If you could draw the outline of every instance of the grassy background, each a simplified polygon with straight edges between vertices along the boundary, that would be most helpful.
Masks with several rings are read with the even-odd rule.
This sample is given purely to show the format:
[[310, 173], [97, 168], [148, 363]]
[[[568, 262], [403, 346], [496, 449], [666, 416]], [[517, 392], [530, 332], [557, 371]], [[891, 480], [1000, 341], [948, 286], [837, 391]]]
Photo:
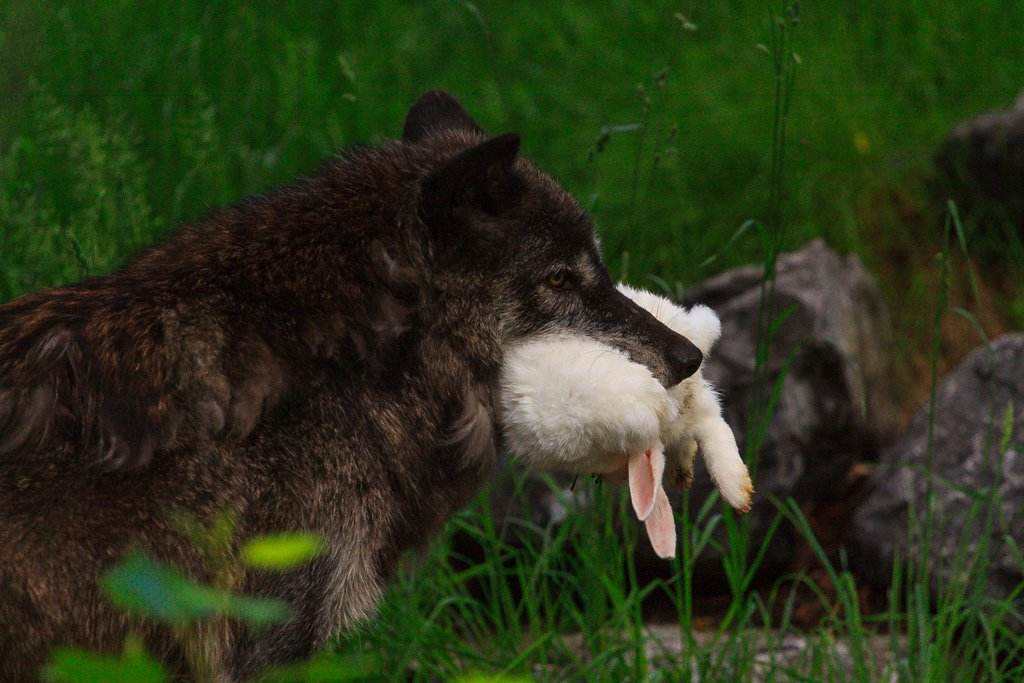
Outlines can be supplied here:
[[[116, 265], [127, 253], [185, 219], [306, 172], [339, 147], [396, 136], [406, 108], [424, 89], [442, 87], [458, 94], [488, 130], [522, 132], [526, 151], [588, 205], [601, 228], [613, 268], [621, 269], [627, 251], [629, 276], [650, 274], [687, 283], [709, 273], [701, 264], [720, 251], [745, 219], [765, 216], [773, 84], [769, 56], [756, 47], [768, 41], [769, 10], [760, 2], [601, 2], [519, 3], [454, 1], [346, 3], [39, 3], [6, 1], [1, 11], [0, 205], [3, 227], [0, 299]], [[931, 223], [889, 216], [928, 205], [920, 187], [934, 150], [955, 123], [984, 109], [1007, 106], [1024, 83], [1024, 4], [1017, 2], [842, 2], [804, 2], [794, 48], [801, 58], [788, 142], [786, 247], [822, 234], [837, 248], [858, 252], [878, 271], [890, 242], [919, 244]], [[734, 242], [712, 270], [758, 258], [756, 240]], [[597, 151], [605, 127], [641, 125], [637, 130], [612, 134]], [[71, 237], [81, 245], [80, 258], [68, 244]]]
[[[114, 268], [135, 250], [213, 207], [296, 177], [339, 148], [395, 136], [408, 106], [426, 88], [448, 88], [491, 132], [519, 131], [527, 154], [559, 178], [594, 214], [614, 273], [650, 287], [649, 275], [685, 285], [727, 267], [761, 259], [763, 242], [750, 232], [733, 239], [746, 219], [767, 220], [775, 84], [768, 52], [771, 13], [762, 2], [474, 2], [221, 3], [39, 2], [0, 0], [0, 300]], [[904, 373], [922, 369], [933, 314], [943, 198], [931, 193], [932, 155], [954, 124], [983, 110], [1007, 106], [1024, 85], [1024, 3], [1013, 1], [803, 2], [792, 48], [799, 56], [786, 145], [785, 230], [771, 238], [788, 249], [820, 235], [837, 249], [858, 254], [879, 277], [894, 309]], [[650, 674], [642, 651], [640, 604], [652, 591], [674, 606], [685, 640], [695, 617], [687, 573], [709, 525], [736, 523], [706, 510], [681, 528], [691, 554], [676, 564], [676, 582], [639, 585], [619, 536], [607, 531], [623, 500], [610, 499], [553, 535], [540, 529], [529, 548], [506, 547], [482, 506], [457, 517], [423, 568], [396, 584], [378, 620], [341, 647], [345, 653], [371, 654], [378, 669], [446, 678], [468, 668], [537, 672], [549, 666], [572, 675], [643, 678]], [[1017, 676], [1021, 647], [993, 607], [958, 583], [935, 605], [919, 593], [927, 577], [899, 583], [881, 622], [915, 638], [898, 671], [906, 680]], [[721, 639], [677, 662], [668, 679], [699, 671], [712, 680], [749, 672], [754, 660], [736, 627], [764, 623], [790, 628], [783, 583], [760, 595], [742, 584], [747, 561], [735, 556], [725, 569], [735, 590]], [[1021, 239], [1003, 226], [967, 225], [972, 251], [984, 255], [978, 316], [991, 334], [1024, 321]], [[832, 678], [838, 664], [828, 645], [836, 633], [861, 644], [866, 637], [853, 583], [839, 567], [812, 653], [815, 678]], [[489, 561], [468, 569], [451, 559], [453, 531], [467, 529], [492, 550]], [[948, 363], [978, 341], [964, 322], [946, 331]], [[582, 659], [553, 634], [581, 631], [592, 658]], [[966, 575], [984, 577], [983, 552]], [[790, 510], [786, 523], [801, 524]]]

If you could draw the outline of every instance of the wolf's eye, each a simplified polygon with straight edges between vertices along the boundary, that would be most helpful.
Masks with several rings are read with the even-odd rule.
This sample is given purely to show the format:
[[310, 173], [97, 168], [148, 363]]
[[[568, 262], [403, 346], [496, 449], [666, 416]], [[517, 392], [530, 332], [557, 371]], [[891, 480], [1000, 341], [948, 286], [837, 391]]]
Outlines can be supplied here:
[[547, 284], [554, 289], [567, 289], [571, 284], [571, 275], [568, 270], [563, 269], [551, 273], [547, 278]]

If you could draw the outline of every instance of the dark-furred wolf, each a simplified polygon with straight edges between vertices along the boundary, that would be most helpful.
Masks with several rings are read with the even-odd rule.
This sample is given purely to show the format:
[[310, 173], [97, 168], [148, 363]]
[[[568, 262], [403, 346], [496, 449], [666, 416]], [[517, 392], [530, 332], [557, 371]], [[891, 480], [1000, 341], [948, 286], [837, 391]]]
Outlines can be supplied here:
[[371, 614], [402, 551], [419, 547], [487, 481], [503, 444], [496, 385], [506, 345], [529, 336], [571, 330], [620, 348], [669, 387], [696, 371], [701, 352], [617, 291], [604, 265], [588, 214], [556, 182], [519, 154], [520, 139], [513, 133], [488, 137], [450, 94], [430, 91], [407, 114], [402, 139], [356, 149], [328, 161], [312, 176], [222, 209], [177, 231], [112, 274], [29, 295], [0, 306], [0, 680], [31, 679], [57, 644], [119, 652], [127, 632], [141, 633], [150, 651], [181, 673], [192, 656], [170, 630], [126, 615], [110, 604], [96, 581], [127, 552], [137, 548], [204, 581], [211, 570], [171, 517], [183, 512], [208, 522], [226, 510], [235, 516], [238, 542], [258, 534], [302, 530], [321, 534], [328, 550], [309, 564], [283, 574], [239, 570], [234, 590], [286, 600], [295, 616], [260, 634], [231, 623], [205, 635], [202, 656], [228, 678], [242, 679], [268, 665], [307, 656], [340, 630]]

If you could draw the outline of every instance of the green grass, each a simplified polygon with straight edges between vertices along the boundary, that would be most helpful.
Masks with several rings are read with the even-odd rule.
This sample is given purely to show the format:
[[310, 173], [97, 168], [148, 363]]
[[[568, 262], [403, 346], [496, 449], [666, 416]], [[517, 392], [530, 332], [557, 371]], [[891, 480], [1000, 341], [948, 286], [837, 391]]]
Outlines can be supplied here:
[[[487, 129], [523, 133], [526, 152], [554, 174], [590, 208], [600, 226], [613, 269], [621, 270], [627, 251], [629, 274], [640, 281], [648, 274], [689, 283], [709, 272], [701, 264], [719, 252], [744, 220], [768, 213], [773, 81], [769, 56], [756, 46], [769, 42], [769, 11], [762, 2], [580, 2], [513, 4], [500, 2], [248, 3], [8, 2], [0, 6], [0, 93], [0, 211], [4, 222], [0, 298], [112, 267], [129, 252], [182, 221], [196, 218], [208, 209], [292, 178], [342, 146], [396, 136], [406, 107], [425, 89], [442, 86], [458, 94]], [[1008, 105], [1024, 81], [1024, 5], [1017, 2], [803, 2], [796, 50], [801, 60], [788, 151], [786, 247], [823, 234], [834, 246], [876, 259], [880, 240], [919, 243], [921, 225], [888, 224], [883, 234], [865, 234], [862, 220], [891, 184], [926, 173], [932, 151], [956, 122], [981, 110]], [[718, 269], [760, 257], [756, 243], [741, 239], [710, 267]], [[920, 190], [907, 200], [920, 205]]]
[[[770, 263], [776, 253], [822, 235], [836, 248], [858, 254], [882, 277], [898, 316], [910, 321], [909, 337], [937, 343], [925, 355], [935, 369], [950, 282], [959, 267], [941, 227], [946, 202], [928, 193], [932, 154], [954, 123], [985, 109], [1006, 106], [1024, 82], [1024, 4], [1016, 2], [806, 2], [797, 25], [781, 32], [763, 2], [603, 3], [393, 2], [326, 4], [292, 3], [41, 3], [6, 1], [0, 13], [0, 299], [109, 270], [180, 222], [195, 219], [212, 207], [291, 179], [340, 147], [395, 136], [407, 106], [425, 89], [443, 87], [457, 94], [488, 130], [521, 132], [526, 152], [577, 195], [598, 222], [612, 271], [641, 285], [686, 283], [749, 260]], [[713, 501], [687, 503], [679, 513], [681, 552], [669, 580], [647, 582], [638, 577], [632, 559], [639, 536], [621, 492], [581, 483], [594, 503], [559, 527], [541, 529], [518, 523], [520, 543], [511, 544], [483, 497], [453, 520], [414, 571], [402, 571], [375, 620], [337, 646], [342, 656], [399, 679], [451, 679], [476, 671], [607, 680], [735, 680], [757, 671], [777, 680], [878, 680], [885, 673], [867, 656], [873, 633], [890, 633], [899, 680], [1015, 680], [1024, 675], [1019, 603], [990, 600], [979, 588], [989, 569], [991, 548], [964, 559], [961, 577], [932, 594], [927, 563], [897, 562], [884, 609], [865, 614], [843, 555], [824, 550], [792, 501], [773, 501], [780, 525], [792, 525], [807, 543], [834, 590], [828, 594], [804, 572], [765, 586], [752, 582], [767, 538], [751, 538], [744, 524]], [[798, 672], [756, 662], [747, 628], [771, 626], [780, 637], [797, 630], [793, 615], [799, 591], [815, 593], [824, 615]], [[717, 546], [731, 599], [708, 638], [695, 636], [697, 559]], [[643, 610], [659, 602], [688, 645], [683, 656], [650, 659], [644, 649]], [[1020, 241], [1007, 232], [972, 230], [962, 233], [972, 248], [1005, 255], [994, 271], [1024, 272]], [[461, 562], [454, 545], [458, 533], [486, 550], [483, 561]], [[991, 491], [980, 491], [967, 514], [989, 519], [998, 510]], [[856, 666], [844, 674], [832, 645], [839, 638], [849, 646]], [[1019, 283], [1005, 303], [1009, 315], [1024, 316]], [[891, 261], [892, 252], [912, 253], [909, 264]], [[757, 414], [753, 435], [770, 415]], [[928, 260], [942, 250], [941, 268]]]
[[[1024, 674], [1024, 639], [1012, 600], [998, 601], [987, 597], [981, 587], [991, 560], [985, 549], [976, 557], [961, 559], [962, 578], [943, 586], [935, 598], [928, 595], [926, 567], [899, 563], [885, 610], [864, 613], [853, 575], [816, 543], [809, 525], [794, 502], [774, 501], [785, 524], [792, 524], [810, 544], [835, 591], [830, 597], [805, 574], [783, 577], [765, 589], [744, 591], [732, 619], [699, 633], [690, 628], [687, 577], [698, 557], [718, 543], [713, 531], [723, 520], [713, 504], [680, 513], [682, 557], [672, 562], [669, 578], [638, 585], [631, 570], [634, 545], [642, 543], [622, 492], [599, 488], [585, 491], [595, 503], [555, 529], [525, 528], [513, 545], [498, 532], [485, 501], [458, 515], [424, 564], [406, 573], [392, 588], [377, 619], [341, 643], [339, 650], [349, 656], [363, 655], [370, 671], [389, 672], [394, 679], [448, 680], [468, 670], [529, 674], [547, 680], [744, 680], [755, 672], [774, 680], [857, 680], [945, 681], [960, 680], [1012, 681]], [[683, 654], [645, 651], [646, 639], [639, 616], [642, 603], [656, 603], [679, 625]], [[777, 641], [797, 632], [809, 639], [810, 647], [798, 662], [756, 660], [750, 629], [771, 628]], [[810, 633], [794, 624], [793, 611], [800, 589], [816, 590], [825, 619]], [[487, 551], [484, 562], [461, 561], [451, 543], [455, 533], [469, 534]], [[833, 649], [837, 641], [844, 642], [852, 658], [845, 665]], [[885, 663], [874, 656], [877, 640], [893, 654]], [[983, 495], [968, 515], [983, 514], [991, 500]]]

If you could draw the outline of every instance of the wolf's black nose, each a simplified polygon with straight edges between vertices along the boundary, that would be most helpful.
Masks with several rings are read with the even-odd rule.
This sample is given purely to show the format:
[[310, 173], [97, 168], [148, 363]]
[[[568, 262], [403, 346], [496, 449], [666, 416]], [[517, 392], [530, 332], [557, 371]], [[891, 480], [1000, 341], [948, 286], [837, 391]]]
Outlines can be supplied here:
[[670, 349], [667, 356], [671, 379], [670, 386], [674, 386], [695, 373], [703, 361], [703, 354], [694, 344], [684, 337], [680, 338]]

